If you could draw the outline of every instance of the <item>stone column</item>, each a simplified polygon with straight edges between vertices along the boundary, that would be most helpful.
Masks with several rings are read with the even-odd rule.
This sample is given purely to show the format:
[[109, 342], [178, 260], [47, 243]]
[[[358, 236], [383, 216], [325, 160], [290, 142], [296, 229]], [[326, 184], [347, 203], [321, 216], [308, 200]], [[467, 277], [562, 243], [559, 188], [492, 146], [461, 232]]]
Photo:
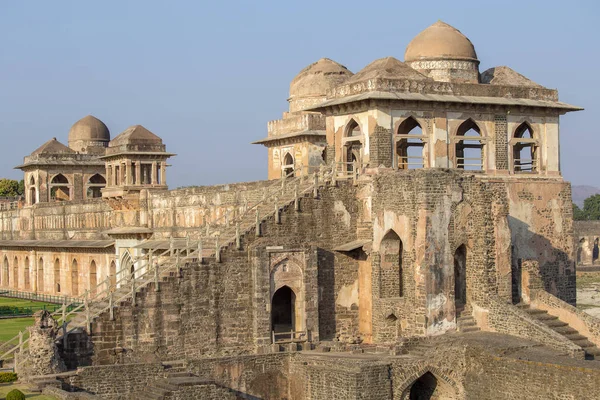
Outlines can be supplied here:
[[109, 164], [107, 164], [106, 167], [106, 179], [107, 185], [105, 186], [109, 187], [112, 186], [112, 166]]
[[166, 161], [162, 161], [160, 164], [160, 184], [162, 185], [166, 185]]
[[141, 177], [142, 177], [141, 170], [142, 166], [141, 165], [141, 161], [137, 161], [135, 162], [136, 168], [136, 184], [138, 185], [142, 184]]
[[154, 185], [158, 182], [156, 182], [157, 172], [157, 162], [155, 161], [150, 165], [152, 165], [151, 170], [151, 184]]
[[131, 160], [126, 160], [125, 164], [125, 168], [126, 184], [127, 185], [129, 186], [133, 184], [132, 163]]
[[[445, 112], [439, 112], [435, 114], [432, 132], [427, 132], [431, 139], [428, 144], [429, 150], [429, 156], [426, 161], [428, 165], [424, 167], [443, 168], [454, 168], [450, 161], [449, 146], [451, 145], [449, 137], [447, 122], [447, 117]], [[427, 130], [427, 127], [422, 127], [423, 131]]]

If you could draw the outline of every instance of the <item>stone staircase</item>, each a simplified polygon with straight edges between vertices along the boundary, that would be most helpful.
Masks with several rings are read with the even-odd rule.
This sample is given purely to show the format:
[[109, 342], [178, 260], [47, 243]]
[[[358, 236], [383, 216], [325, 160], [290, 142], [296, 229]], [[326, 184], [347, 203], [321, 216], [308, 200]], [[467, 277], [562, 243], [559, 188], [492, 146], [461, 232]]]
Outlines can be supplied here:
[[[60, 335], [67, 334], [77, 328], [87, 329], [97, 316], [118, 306], [122, 302], [128, 301], [135, 302], [135, 295], [153, 283], [157, 283], [177, 273], [187, 263], [201, 260], [220, 262], [220, 253], [231, 247], [242, 248], [245, 234], [260, 235], [261, 224], [270, 219], [275, 219], [276, 223], [281, 223], [281, 212], [289, 207], [298, 207], [300, 199], [309, 196], [318, 197], [318, 189], [332, 180], [334, 168], [327, 167], [311, 176], [290, 177], [273, 183], [265, 189], [263, 199], [252, 206], [226, 213], [200, 233], [201, 239], [192, 241], [188, 238], [175, 241], [166, 240], [168, 249], [154, 252], [156, 243], [143, 247], [154, 255], [154, 259], [148, 257], [140, 258], [134, 261], [133, 275], [123, 276], [115, 283], [102, 283], [76, 300], [73, 304], [66, 304], [58, 322], [68, 321], [67, 329]], [[28, 339], [24, 341], [16, 336], [0, 347], [0, 360], [11, 360], [15, 353], [23, 351], [27, 344]], [[76, 304], [74, 310], [66, 312], [68, 306], [72, 307]]]
[[463, 333], [476, 332], [481, 330], [477, 325], [475, 320], [470, 310], [464, 310], [457, 313], [457, 331]]
[[195, 399], [210, 400], [214, 399], [233, 400], [252, 397], [241, 396], [231, 389], [222, 386], [216, 383], [212, 380], [201, 378], [187, 371], [184, 361], [173, 361], [175, 362], [164, 363], [166, 371], [166, 377], [157, 380], [148, 386], [141, 392], [134, 394], [131, 398], [137, 400], [164, 400]]
[[600, 349], [567, 323], [562, 321], [557, 317], [551, 315], [546, 311], [530, 307], [530, 304], [519, 303], [517, 306], [528, 313], [532, 317], [543, 323], [550, 328], [563, 336], [584, 350], [586, 359], [591, 360], [600, 360]]

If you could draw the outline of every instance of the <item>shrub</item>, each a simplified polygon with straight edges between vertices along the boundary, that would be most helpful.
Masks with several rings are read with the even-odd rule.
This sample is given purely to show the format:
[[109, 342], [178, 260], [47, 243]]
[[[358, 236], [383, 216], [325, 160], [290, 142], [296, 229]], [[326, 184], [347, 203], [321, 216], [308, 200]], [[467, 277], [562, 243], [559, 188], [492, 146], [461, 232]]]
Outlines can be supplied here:
[[18, 378], [16, 373], [8, 372], [1, 372], [0, 375], [0, 383], [8, 383], [17, 381]]
[[25, 400], [26, 398], [24, 394], [20, 391], [16, 389], [14, 389], [7, 394], [6, 399], [7, 400]]

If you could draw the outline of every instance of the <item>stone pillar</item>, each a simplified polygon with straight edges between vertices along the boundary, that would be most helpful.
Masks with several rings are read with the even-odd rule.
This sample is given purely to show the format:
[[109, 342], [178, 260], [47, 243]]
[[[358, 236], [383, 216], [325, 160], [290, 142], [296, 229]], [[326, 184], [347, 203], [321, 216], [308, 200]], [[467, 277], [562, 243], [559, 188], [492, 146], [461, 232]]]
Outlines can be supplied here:
[[142, 177], [141, 171], [142, 167], [141, 161], [137, 161], [135, 162], [136, 168], [136, 183], [137, 185], [141, 185], [142, 183], [141, 179]]
[[157, 170], [157, 162], [155, 161], [150, 165], [152, 165], [151, 170], [151, 184], [154, 185], [158, 182], [156, 182]]
[[[449, 152], [450, 140], [448, 130], [446, 112], [435, 113], [432, 132], [426, 132], [430, 135], [431, 139], [429, 143], [429, 155], [428, 164], [424, 167], [443, 168], [453, 168], [454, 166], [450, 161]], [[428, 128], [422, 127], [423, 131]]]
[[508, 131], [507, 120], [506, 115], [494, 115], [494, 122], [496, 157], [496, 170], [503, 173], [508, 173], [509, 169], [508, 139]]
[[107, 187], [113, 186], [112, 179], [112, 166], [109, 164], [107, 164], [106, 167], [106, 177]]
[[166, 185], [166, 161], [162, 161], [160, 164], [160, 181], [161, 185]]
[[132, 164], [131, 160], [127, 160], [126, 159], [125, 166], [126, 186], [129, 186], [133, 184]]
[[374, 130], [374, 131], [370, 136], [370, 167], [378, 167], [382, 165], [386, 167], [391, 167], [393, 155], [392, 152], [392, 134], [390, 129], [377, 125]]

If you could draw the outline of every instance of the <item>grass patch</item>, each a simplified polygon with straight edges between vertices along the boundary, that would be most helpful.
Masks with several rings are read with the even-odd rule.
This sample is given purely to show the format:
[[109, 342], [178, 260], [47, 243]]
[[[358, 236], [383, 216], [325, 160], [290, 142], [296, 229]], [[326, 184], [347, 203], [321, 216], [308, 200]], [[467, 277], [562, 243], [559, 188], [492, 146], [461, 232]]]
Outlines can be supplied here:
[[577, 279], [576, 284], [577, 288], [584, 288], [590, 286], [594, 284], [600, 284], [600, 272], [577, 272]]
[[12, 298], [4, 297], [0, 297], [0, 306], [24, 307], [37, 307], [41, 308], [45, 307], [51, 310], [60, 305], [49, 303], [33, 301], [29, 300]]
[[[27, 329], [25, 328], [34, 324], [34, 318], [28, 317], [26, 318], [20, 318], [0, 319], [0, 342], [5, 342], [9, 340], [18, 335], [19, 331], [23, 331]], [[28, 337], [28, 332], [24, 337], [24, 338]]]
[[599, 308], [600, 306], [596, 305], [586, 304], [577, 303], [577, 308], [583, 310], [590, 309]]
[[14, 389], [17, 389], [21, 391], [25, 394], [27, 399], [40, 400], [55, 400], [57, 398], [44, 395], [38, 393], [34, 393], [27, 389], [25, 385], [17, 384], [0, 384], [0, 399], [4, 399], [9, 392]]

